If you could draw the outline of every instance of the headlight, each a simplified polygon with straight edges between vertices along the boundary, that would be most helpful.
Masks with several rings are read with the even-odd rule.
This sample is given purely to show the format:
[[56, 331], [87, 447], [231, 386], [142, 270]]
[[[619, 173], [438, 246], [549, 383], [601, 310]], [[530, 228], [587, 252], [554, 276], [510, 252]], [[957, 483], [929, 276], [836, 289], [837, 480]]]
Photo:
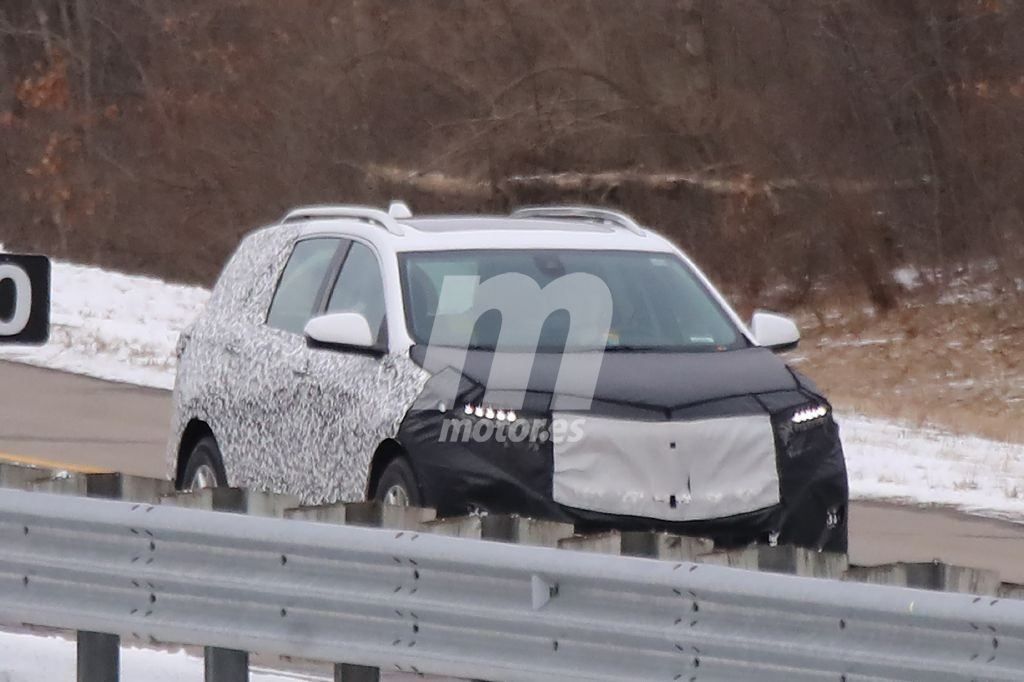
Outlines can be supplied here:
[[471, 415], [480, 418], [484, 418], [500, 422], [515, 422], [518, 418], [515, 410], [490, 407], [485, 407], [481, 405], [466, 404], [463, 408], [463, 412], [467, 415]]
[[797, 424], [804, 424], [824, 418], [828, 415], [828, 408], [824, 405], [819, 404], [801, 408], [794, 413], [791, 418], [792, 423]]

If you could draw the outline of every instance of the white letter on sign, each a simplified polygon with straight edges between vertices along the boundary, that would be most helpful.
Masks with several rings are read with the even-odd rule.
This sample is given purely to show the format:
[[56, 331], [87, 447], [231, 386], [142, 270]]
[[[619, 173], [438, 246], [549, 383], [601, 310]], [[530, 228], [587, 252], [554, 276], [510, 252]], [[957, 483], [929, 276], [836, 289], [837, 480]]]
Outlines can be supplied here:
[[13, 312], [10, 318], [6, 320], [0, 319], [0, 336], [13, 336], [22, 332], [27, 325], [31, 314], [32, 291], [31, 282], [27, 273], [19, 267], [11, 264], [0, 264], [0, 283], [8, 279], [14, 283], [14, 305]]

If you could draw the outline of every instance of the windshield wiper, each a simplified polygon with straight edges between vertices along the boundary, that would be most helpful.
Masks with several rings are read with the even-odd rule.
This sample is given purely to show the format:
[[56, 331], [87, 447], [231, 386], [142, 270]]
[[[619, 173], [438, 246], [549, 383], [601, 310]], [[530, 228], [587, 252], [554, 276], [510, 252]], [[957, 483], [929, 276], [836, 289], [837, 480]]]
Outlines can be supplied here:
[[605, 352], [613, 352], [683, 353], [718, 352], [732, 350], [727, 346], [719, 344], [690, 344], [683, 346], [652, 346], [620, 345], [610, 346], [606, 347]]

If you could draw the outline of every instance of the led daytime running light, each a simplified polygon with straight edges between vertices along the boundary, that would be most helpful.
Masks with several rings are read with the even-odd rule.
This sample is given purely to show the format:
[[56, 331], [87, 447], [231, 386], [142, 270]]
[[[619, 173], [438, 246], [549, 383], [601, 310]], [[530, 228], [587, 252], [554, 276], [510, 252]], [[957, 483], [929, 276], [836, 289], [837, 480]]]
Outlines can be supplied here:
[[481, 405], [467, 404], [462, 408], [465, 414], [500, 422], [514, 422], [518, 419], [518, 415], [514, 410], [501, 408], [485, 407]]
[[794, 413], [791, 420], [794, 424], [802, 424], [823, 418], [828, 414], [828, 408], [822, 404], [810, 407], [802, 408]]

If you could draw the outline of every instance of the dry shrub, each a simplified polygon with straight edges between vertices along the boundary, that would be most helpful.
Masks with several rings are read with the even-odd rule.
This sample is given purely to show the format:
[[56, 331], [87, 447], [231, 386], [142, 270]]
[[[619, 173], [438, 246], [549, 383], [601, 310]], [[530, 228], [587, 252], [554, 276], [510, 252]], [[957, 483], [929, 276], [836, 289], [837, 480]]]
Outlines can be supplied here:
[[789, 305], [805, 301], [824, 285], [855, 284], [883, 311], [898, 303], [889, 272], [900, 263], [935, 268], [938, 288], [962, 261], [991, 257], [1008, 283], [1022, 273], [1021, 228], [1024, 153], [1019, 139], [1024, 108], [1024, 23], [1019, 3], [964, 0], [809, 0], [562, 0], [449, 1], [305, 0], [151, 2], [144, 0], [6, 0], [0, 14], [0, 202], [0, 238], [13, 246], [191, 281], [210, 282], [241, 232], [299, 202], [383, 202], [392, 196], [406, 196], [418, 211], [499, 211], [524, 203], [585, 201], [625, 208], [670, 234], [743, 298]]

